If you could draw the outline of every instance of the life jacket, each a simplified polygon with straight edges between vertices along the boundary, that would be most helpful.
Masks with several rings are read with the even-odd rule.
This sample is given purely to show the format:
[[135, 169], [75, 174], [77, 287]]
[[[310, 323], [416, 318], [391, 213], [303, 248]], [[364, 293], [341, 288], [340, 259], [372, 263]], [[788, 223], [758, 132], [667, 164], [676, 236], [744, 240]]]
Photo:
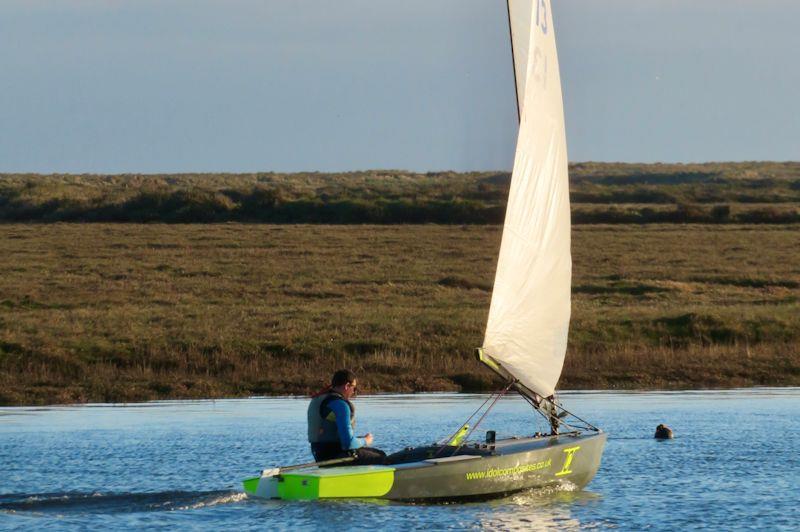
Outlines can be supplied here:
[[340, 443], [335, 413], [328, 407], [329, 403], [335, 400], [342, 400], [346, 402], [350, 409], [350, 420], [351, 426], [355, 427], [355, 408], [353, 404], [338, 392], [330, 391], [313, 397], [309, 405], [307, 414], [308, 422], [308, 441], [311, 443]]

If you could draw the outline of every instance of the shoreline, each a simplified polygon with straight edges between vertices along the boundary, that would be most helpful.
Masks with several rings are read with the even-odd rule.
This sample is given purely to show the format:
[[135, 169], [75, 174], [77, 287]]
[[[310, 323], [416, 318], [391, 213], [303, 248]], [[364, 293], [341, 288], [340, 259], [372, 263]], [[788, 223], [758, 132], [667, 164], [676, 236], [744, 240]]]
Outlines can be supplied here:
[[[0, 407], [39, 407], [100, 404], [142, 404], [161, 401], [205, 401], [262, 398], [293, 398], [300, 399], [308, 397], [323, 387], [322, 381], [291, 391], [283, 391], [233, 394], [227, 393], [221, 387], [208, 394], [156, 394], [153, 387], [141, 382], [128, 387], [129, 383], [123, 384], [125, 391], [104, 396], [93, 395], [77, 383], [59, 390], [53, 389], [47, 391], [39, 389], [36, 395], [31, 394], [32, 389], [22, 390], [0, 389]], [[752, 380], [740, 379], [729, 384], [692, 381], [674, 382], [668, 385], [636, 385], [624, 380], [617, 384], [612, 383], [607, 388], [588, 385], [584, 387], [568, 386], [558, 393], [600, 393], [611, 392], [648, 393], [694, 391], [716, 391], [773, 388], [800, 388], [800, 378], [795, 377], [780, 380], [756, 382]], [[448, 387], [405, 386], [391, 387], [377, 387], [370, 385], [370, 375], [365, 373], [363, 379], [366, 391], [358, 396], [368, 397], [392, 395], [441, 394], [482, 394], [494, 392], [503, 388], [503, 384], [480, 367], [475, 373], [486, 378], [484, 387], [460, 387], [454, 383]], [[416, 384], [422, 384], [418, 378]], [[439, 383], [444, 379], [436, 379]]]
[[[0, 405], [0, 409], [24, 409], [86, 407], [125, 407], [130, 406], [191, 402], [204, 402], [283, 399], [292, 400], [307, 400], [311, 396], [302, 394], [274, 395], [235, 396], [180, 398], [164, 398], [139, 401], [63, 403], [23, 404]], [[777, 391], [790, 392], [794, 390], [800, 390], [800, 382], [792, 385], [760, 385], [737, 387], [683, 388], [624, 389], [620, 388], [598, 389], [573, 389], [557, 390], [558, 395], [585, 395], [614, 393], [625, 394], [678, 394], [682, 392], [704, 394], [702, 393], [739, 392], [745, 393]], [[358, 395], [355, 400], [426, 395], [437, 396], [460, 396], [485, 395], [492, 392], [487, 390], [483, 391], [438, 391], [431, 390], [415, 392], [378, 392]], [[515, 394], [508, 394], [507, 398], [516, 398]]]

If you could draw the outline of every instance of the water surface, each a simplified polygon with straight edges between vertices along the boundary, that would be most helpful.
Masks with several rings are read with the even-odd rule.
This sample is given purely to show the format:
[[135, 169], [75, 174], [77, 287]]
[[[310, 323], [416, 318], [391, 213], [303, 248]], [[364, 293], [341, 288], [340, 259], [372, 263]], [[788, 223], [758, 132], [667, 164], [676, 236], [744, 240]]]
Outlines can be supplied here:
[[[608, 431], [609, 438], [601, 470], [585, 491], [530, 491], [499, 500], [471, 504], [417, 505], [371, 501], [284, 502], [247, 500], [241, 493], [240, 480], [268, 466], [303, 462], [310, 459], [305, 436], [306, 399], [262, 398], [244, 400], [159, 402], [134, 405], [99, 405], [40, 408], [0, 408], [0, 527], [96, 528], [107, 527], [222, 529], [311, 528], [370, 529], [458, 529], [617, 528], [622, 529], [731, 528], [792, 529], [800, 523], [800, 442], [800, 388], [654, 393], [567, 392], [561, 397], [568, 408]], [[370, 429], [377, 437], [375, 445], [391, 451], [410, 445], [432, 442], [454, 431], [485, 399], [483, 395], [425, 394], [362, 397], [356, 400], [360, 433]], [[500, 437], [526, 435], [541, 429], [524, 400], [504, 397], [479, 430], [495, 429]], [[662, 442], [652, 439], [654, 427], [663, 421], [675, 429], [676, 439]]]

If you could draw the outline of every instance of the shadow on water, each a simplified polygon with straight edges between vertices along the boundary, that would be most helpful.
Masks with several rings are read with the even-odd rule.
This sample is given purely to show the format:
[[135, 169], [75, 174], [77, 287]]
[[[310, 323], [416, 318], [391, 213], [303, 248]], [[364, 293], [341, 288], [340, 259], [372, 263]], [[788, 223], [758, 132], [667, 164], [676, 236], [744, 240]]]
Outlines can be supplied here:
[[176, 491], [153, 493], [113, 493], [105, 494], [97, 492], [91, 493], [69, 492], [33, 494], [14, 494], [0, 495], [0, 513], [15, 513], [22, 512], [41, 515], [50, 514], [64, 515], [69, 514], [107, 514], [186, 510], [198, 509], [239, 502], [247, 497], [243, 493], [226, 490], [222, 491], [190, 492]]

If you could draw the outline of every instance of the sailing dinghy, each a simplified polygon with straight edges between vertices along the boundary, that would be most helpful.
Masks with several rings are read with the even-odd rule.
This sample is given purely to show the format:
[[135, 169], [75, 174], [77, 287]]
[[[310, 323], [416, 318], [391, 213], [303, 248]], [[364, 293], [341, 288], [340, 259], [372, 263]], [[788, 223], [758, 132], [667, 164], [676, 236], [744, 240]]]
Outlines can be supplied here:
[[606, 439], [604, 432], [563, 409], [553, 398], [566, 353], [570, 311], [571, 272], [568, 167], [561, 86], [550, 0], [507, 0], [520, 125], [507, 210], [483, 348], [478, 349], [478, 359], [508, 383], [504, 390], [490, 397], [473, 417], [483, 410], [479, 423], [502, 395], [511, 390], [517, 391], [550, 426], [549, 434], [520, 438], [496, 439], [492, 430], [482, 442], [468, 440], [476, 425], [470, 430], [466, 424], [442, 444], [409, 448], [389, 456], [386, 465], [324, 467], [333, 463], [316, 463], [264, 470], [260, 475], [244, 481], [244, 490], [250, 496], [291, 500], [362, 497], [414, 501], [431, 501], [500, 496], [526, 489], [566, 484], [582, 489], [597, 473]]

